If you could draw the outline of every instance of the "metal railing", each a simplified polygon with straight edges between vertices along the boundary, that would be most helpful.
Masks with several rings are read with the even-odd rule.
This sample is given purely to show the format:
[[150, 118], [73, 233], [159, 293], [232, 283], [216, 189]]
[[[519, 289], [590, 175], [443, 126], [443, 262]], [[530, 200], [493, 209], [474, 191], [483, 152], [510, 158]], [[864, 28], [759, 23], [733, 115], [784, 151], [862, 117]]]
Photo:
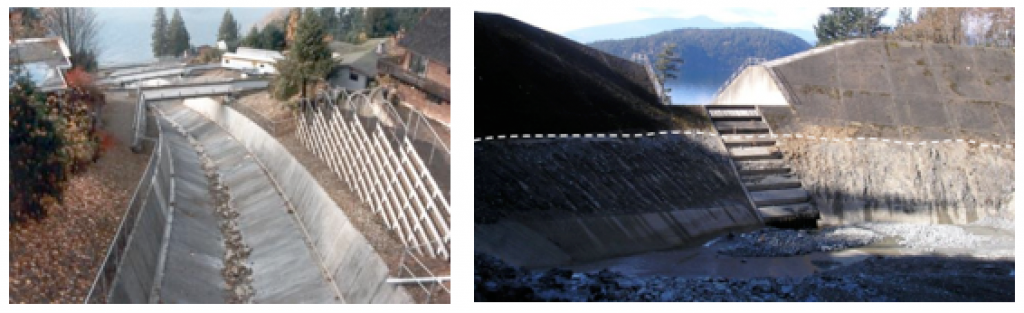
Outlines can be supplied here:
[[[158, 178], [165, 178], [170, 180], [170, 150], [165, 144], [161, 126], [157, 122], [157, 140], [145, 171], [140, 179], [123, 217], [90, 289], [84, 303], [106, 303], [114, 285], [121, 262], [125, 255], [126, 250], [133, 234], [141, 212], [147, 202], [151, 200], [148, 196], [155, 185], [169, 187], [169, 183], [159, 184], [154, 184]], [[158, 193], [163, 192], [166, 198], [170, 191], [153, 190]]]
[[646, 72], [654, 88], [655, 92], [659, 97], [663, 104], [667, 105], [672, 103], [670, 103], [669, 95], [665, 94], [660, 81], [649, 60], [648, 55], [640, 53], [633, 54], [633, 60], [638, 63], [644, 66]]
[[[383, 89], [377, 88], [352, 94], [320, 92], [315, 99], [302, 100], [296, 116], [296, 135], [301, 143], [329, 166], [332, 171], [354, 191], [360, 199], [382, 218], [387, 228], [396, 232], [403, 244], [417, 252], [435, 257], [450, 258], [450, 218], [448, 177], [450, 169], [450, 151], [436, 137], [433, 142], [422, 142], [391, 105], [383, 100]], [[444, 182], [439, 182], [434, 176], [442, 171]], [[424, 160], [423, 151], [432, 151]], [[335, 98], [340, 95], [344, 101], [335, 102]]]
[[[222, 85], [213, 85], [203, 88], [206, 83], [179, 85], [175, 86], [139, 87], [135, 89], [138, 96], [138, 100], [136, 108], [136, 118], [133, 126], [134, 132], [134, 136], [132, 144], [132, 150], [136, 152], [140, 151], [142, 142], [145, 138], [142, 134], [146, 126], [145, 117], [145, 110], [147, 101], [153, 101], [173, 99], [180, 99], [194, 97], [223, 95], [236, 93], [250, 90], [263, 89], [269, 87], [269, 82], [261, 79], [243, 79], [220, 82]], [[186, 91], [163, 91], [160, 89], [172, 89], [175, 88], [186, 88], [190, 89]], [[239, 85], [237, 83], [254, 83], [247, 86]]]
[[719, 88], [715, 93], [715, 95], [713, 99], [717, 99], [726, 88], [731, 85], [736, 78], [748, 67], [758, 65], [759, 65], [768, 61], [764, 58], [748, 57], [733, 73]]
[[[399, 263], [394, 272], [386, 281], [391, 284], [406, 285], [415, 285], [419, 287], [420, 293], [412, 293], [418, 303], [448, 303], [451, 299], [444, 300], [437, 296], [448, 295], [450, 299], [450, 275], [440, 276], [431, 269], [432, 267], [437, 268], [435, 260], [422, 260], [414, 251], [413, 247], [405, 247], [401, 255]], [[426, 243], [428, 247], [437, 243]], [[448, 268], [447, 263], [443, 268]]]

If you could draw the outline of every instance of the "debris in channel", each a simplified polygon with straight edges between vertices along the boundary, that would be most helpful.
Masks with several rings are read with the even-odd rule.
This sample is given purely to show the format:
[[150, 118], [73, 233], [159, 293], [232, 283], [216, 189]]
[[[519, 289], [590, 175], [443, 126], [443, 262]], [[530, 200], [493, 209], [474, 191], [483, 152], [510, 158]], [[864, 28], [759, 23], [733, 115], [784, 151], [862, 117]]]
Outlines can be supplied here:
[[199, 154], [203, 170], [209, 181], [210, 189], [214, 202], [216, 216], [220, 219], [219, 226], [224, 239], [225, 248], [224, 263], [222, 274], [225, 280], [228, 297], [227, 303], [250, 303], [255, 293], [252, 283], [252, 270], [248, 264], [248, 257], [253, 250], [243, 242], [241, 233], [237, 224], [239, 214], [231, 204], [227, 185], [223, 184], [213, 162], [206, 153], [202, 145], [190, 136], [189, 140]]

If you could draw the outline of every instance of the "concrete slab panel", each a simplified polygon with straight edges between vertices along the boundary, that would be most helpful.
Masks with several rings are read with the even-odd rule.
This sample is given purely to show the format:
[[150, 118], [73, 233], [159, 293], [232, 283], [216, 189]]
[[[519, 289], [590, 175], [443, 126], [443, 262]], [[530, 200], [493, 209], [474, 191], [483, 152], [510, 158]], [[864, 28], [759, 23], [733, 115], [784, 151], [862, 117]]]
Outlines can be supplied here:
[[895, 64], [891, 66], [890, 74], [895, 94], [909, 93], [920, 94], [932, 94], [940, 92], [936, 83], [935, 76], [938, 75], [935, 68], [916, 65]]
[[886, 59], [885, 48], [882, 41], [863, 41], [845, 46], [839, 49], [835, 49], [835, 54], [838, 58], [840, 63], [852, 63], [850, 64], [862, 63], [877, 64], [884, 63]]
[[997, 75], [1014, 75], [1015, 60], [1013, 50], [1009, 49], [987, 48], [979, 48], [974, 51], [974, 64], [979, 70]]
[[1000, 132], [996, 118], [993, 105], [989, 103], [966, 102], [956, 101], [947, 107], [951, 114], [955, 115], [959, 126], [964, 129], [986, 133], [996, 132]]
[[970, 66], [974, 64], [974, 59], [972, 55], [972, 48], [949, 45], [926, 44], [924, 49], [930, 57], [930, 62], [933, 66], [953, 68]]
[[792, 62], [774, 67], [777, 74], [783, 77], [786, 82], [791, 85], [818, 85], [833, 86], [837, 85], [836, 59], [834, 53], [822, 53], [809, 56], [797, 62]]
[[896, 108], [900, 111], [901, 125], [910, 125], [922, 127], [950, 127], [954, 121], [946, 114], [945, 101], [942, 97], [931, 95], [916, 95], [912, 97], [906, 97], [896, 100]]
[[1007, 74], [990, 72], [990, 73], [981, 74], [981, 78], [986, 87], [988, 99], [1005, 102], [1014, 100], [1015, 86], [1015, 79], [1013, 73]]
[[873, 91], [876, 92], [888, 92], [891, 90], [889, 79], [886, 74], [888, 67], [881, 63], [876, 64], [842, 63], [839, 68], [841, 77], [841, 89]]
[[886, 92], [843, 91], [843, 101], [840, 112], [840, 118], [845, 121], [875, 124], [892, 125], [895, 123], [892, 110], [892, 96]]
[[938, 86], [942, 92], [972, 99], [990, 99], [984, 82], [979, 75], [977, 70], [968, 70], [966, 65], [959, 68], [942, 68], [939, 73], [938, 80]]
[[889, 64], [901, 64], [905, 65], [914, 64], [922, 66], [928, 65], [928, 57], [925, 53], [923, 43], [901, 42], [890, 41], [885, 43], [885, 47], [888, 58]]
[[994, 105], [996, 113], [1002, 123], [1003, 130], [1006, 138], [1010, 140], [1014, 140], [1015, 136], [1015, 113], [1014, 109], [1015, 107], [1011, 104], [1005, 104], [999, 103]]

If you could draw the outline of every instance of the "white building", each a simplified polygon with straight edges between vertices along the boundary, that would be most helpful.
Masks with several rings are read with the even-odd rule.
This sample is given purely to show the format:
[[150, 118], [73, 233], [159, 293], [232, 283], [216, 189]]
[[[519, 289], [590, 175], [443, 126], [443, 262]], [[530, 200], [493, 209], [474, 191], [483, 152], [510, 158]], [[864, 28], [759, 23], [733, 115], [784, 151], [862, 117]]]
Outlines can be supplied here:
[[[9, 45], [9, 66], [20, 66], [20, 70], [42, 91], [47, 92], [60, 90], [68, 88], [64, 76], [67, 70], [71, 69], [72, 65], [69, 59], [71, 54], [67, 46], [61, 38], [57, 37], [47, 38], [18, 39]], [[12, 87], [14, 71], [10, 71]]]
[[239, 47], [235, 53], [225, 53], [222, 57], [222, 67], [254, 72], [261, 74], [277, 74], [277, 70], [274, 66], [278, 60], [284, 59], [283, 55], [277, 51], [249, 48], [243, 47]]

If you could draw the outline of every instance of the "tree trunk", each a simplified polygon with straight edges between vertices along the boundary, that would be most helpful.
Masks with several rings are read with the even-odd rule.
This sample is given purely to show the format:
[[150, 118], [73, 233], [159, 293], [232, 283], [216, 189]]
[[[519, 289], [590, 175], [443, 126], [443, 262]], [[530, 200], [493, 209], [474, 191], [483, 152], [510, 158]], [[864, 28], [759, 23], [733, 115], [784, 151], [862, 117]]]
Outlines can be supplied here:
[[306, 78], [304, 77], [302, 78], [301, 89], [301, 97], [302, 99], [306, 99]]

